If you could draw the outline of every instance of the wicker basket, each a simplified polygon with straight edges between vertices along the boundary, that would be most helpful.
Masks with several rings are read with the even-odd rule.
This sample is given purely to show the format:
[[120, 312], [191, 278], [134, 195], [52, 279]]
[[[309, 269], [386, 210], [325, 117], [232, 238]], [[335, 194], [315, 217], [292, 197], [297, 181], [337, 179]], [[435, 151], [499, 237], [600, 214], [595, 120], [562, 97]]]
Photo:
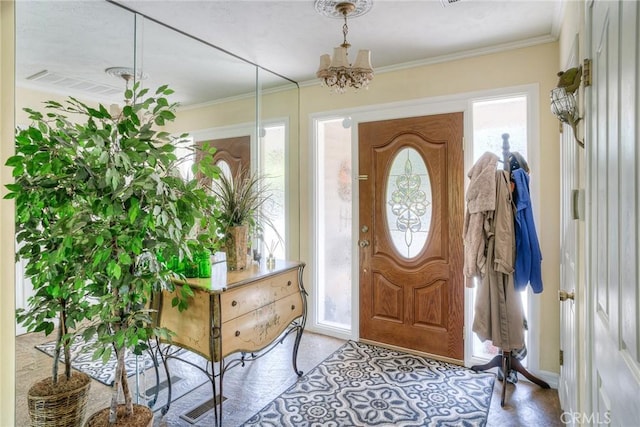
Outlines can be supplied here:
[[29, 391], [28, 396], [28, 408], [32, 427], [72, 427], [81, 426], [86, 411], [87, 399], [91, 383], [90, 377], [83, 373], [73, 373], [74, 376], [78, 375], [87, 378], [79, 388], [55, 394], [38, 396], [33, 392], [38, 384], [44, 382], [51, 382], [51, 377], [33, 385]]

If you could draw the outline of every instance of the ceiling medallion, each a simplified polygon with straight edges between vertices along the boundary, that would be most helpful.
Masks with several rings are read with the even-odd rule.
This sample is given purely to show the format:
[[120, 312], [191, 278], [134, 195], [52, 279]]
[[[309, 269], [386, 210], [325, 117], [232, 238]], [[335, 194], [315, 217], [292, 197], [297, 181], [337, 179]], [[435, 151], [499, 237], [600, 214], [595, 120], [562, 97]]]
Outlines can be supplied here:
[[[337, 0], [315, 0], [314, 6], [316, 11], [321, 15], [333, 18], [342, 19], [344, 18], [344, 14], [339, 9], [338, 5], [346, 2]], [[354, 8], [349, 14], [349, 17], [354, 18], [365, 14], [372, 8], [373, 0], [352, 0], [346, 3], [353, 4]]]

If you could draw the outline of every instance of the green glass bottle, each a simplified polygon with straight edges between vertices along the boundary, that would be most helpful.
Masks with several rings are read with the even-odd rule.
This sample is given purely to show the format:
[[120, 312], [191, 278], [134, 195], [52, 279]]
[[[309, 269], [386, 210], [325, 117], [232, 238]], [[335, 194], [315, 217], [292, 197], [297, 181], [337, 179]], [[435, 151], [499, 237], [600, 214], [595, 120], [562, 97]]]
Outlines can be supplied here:
[[209, 249], [204, 249], [199, 251], [197, 255], [198, 269], [198, 278], [207, 278], [211, 277], [211, 253]]

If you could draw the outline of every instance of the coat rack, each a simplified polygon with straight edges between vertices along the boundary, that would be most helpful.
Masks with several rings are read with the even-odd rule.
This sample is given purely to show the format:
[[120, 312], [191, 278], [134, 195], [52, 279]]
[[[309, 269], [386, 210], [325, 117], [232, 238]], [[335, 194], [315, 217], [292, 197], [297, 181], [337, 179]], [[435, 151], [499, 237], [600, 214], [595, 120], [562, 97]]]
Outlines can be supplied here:
[[[510, 350], [503, 350], [501, 354], [496, 356], [486, 364], [482, 365], [475, 365], [470, 368], [477, 372], [487, 370], [496, 367], [501, 367], [503, 374], [501, 400], [501, 407], [504, 407], [505, 401], [508, 374], [510, 370], [514, 370], [520, 373], [530, 381], [545, 389], [550, 389], [549, 384], [529, 373], [517, 358], [513, 357]], [[504, 170], [510, 171], [513, 169], [512, 164], [514, 161], [521, 167], [528, 169], [528, 165], [518, 164], [521, 162], [515, 158], [510, 151], [509, 134], [506, 133], [502, 135], [503, 142], [502, 147]]]

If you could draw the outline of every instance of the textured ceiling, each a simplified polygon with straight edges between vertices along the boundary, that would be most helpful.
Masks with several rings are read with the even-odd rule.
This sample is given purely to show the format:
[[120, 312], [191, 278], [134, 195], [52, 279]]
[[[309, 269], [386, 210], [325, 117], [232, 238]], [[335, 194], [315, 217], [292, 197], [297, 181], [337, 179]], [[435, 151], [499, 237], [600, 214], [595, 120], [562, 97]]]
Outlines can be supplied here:
[[[107, 67], [135, 65], [146, 74], [149, 87], [169, 82], [182, 104], [195, 104], [250, 92], [257, 71], [250, 63], [259, 64], [263, 69], [258, 73], [264, 89], [282, 84], [287, 81], [263, 70], [270, 70], [293, 81], [305, 84], [314, 81], [320, 54], [327, 53], [342, 42], [342, 20], [318, 14], [311, 0], [271, 1], [218, 0], [200, 1], [137, 1], [121, 0], [113, 3], [102, 1], [23, 0], [17, 2], [17, 79], [19, 85], [47, 88], [65, 93], [93, 85], [87, 96], [105, 86], [117, 93], [124, 82], [103, 72]], [[563, 10], [563, 0], [461, 0], [445, 6], [446, 0], [399, 1], [366, 0], [373, 4], [370, 11], [349, 21], [348, 41], [352, 44], [352, 56], [359, 49], [371, 49], [373, 65], [377, 73], [408, 65], [439, 61], [466, 55], [551, 41], [557, 38]], [[56, 76], [70, 77], [76, 85], [71, 88], [52, 82]], [[48, 71], [50, 81], [25, 79], [44, 70]], [[131, 11], [139, 12], [148, 18], [136, 19]], [[115, 96], [103, 94], [90, 96], [105, 99]], [[228, 55], [212, 46], [231, 52], [236, 56]], [[183, 34], [171, 30], [160, 23], [178, 30]]]

